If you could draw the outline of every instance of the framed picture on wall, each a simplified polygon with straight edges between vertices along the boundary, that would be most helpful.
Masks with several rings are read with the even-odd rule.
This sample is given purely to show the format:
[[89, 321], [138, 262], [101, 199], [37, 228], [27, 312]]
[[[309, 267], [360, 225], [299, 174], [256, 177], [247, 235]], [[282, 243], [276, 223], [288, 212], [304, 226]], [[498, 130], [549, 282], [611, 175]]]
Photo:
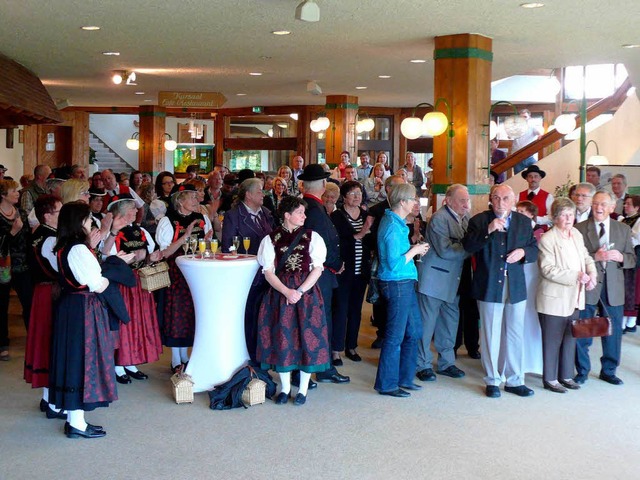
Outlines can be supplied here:
[[6, 131], [6, 149], [10, 149], [14, 148], [14, 129], [12, 128], [7, 128]]

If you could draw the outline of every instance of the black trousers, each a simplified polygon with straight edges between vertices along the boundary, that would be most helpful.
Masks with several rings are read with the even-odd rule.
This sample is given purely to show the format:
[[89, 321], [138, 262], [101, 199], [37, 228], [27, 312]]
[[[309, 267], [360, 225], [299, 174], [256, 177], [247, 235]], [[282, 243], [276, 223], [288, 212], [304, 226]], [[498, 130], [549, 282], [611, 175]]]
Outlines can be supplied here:
[[454, 350], [455, 352], [464, 343], [467, 352], [471, 353], [478, 352], [479, 348], [479, 313], [476, 300], [470, 297], [472, 278], [471, 258], [464, 261], [459, 288], [460, 299], [459, 304], [460, 317]]
[[30, 274], [27, 270], [26, 272], [16, 273], [12, 272], [10, 284], [0, 284], [0, 347], [4, 347], [9, 346], [8, 329], [8, 314], [10, 294], [11, 287], [15, 290], [17, 294], [23, 310], [23, 319], [26, 330], [28, 329], [33, 291]]
[[356, 275], [351, 272], [343, 272], [338, 278], [338, 288], [334, 294], [333, 327], [332, 349], [335, 351], [342, 351], [346, 349], [356, 349], [362, 313], [362, 305], [368, 281], [367, 275]]

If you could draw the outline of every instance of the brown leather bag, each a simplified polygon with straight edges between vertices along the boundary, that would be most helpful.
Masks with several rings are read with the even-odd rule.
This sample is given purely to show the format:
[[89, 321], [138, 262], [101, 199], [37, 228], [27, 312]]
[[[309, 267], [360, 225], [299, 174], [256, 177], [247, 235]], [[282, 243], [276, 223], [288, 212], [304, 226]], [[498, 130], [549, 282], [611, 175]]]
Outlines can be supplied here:
[[576, 338], [587, 338], [608, 336], [612, 334], [612, 322], [601, 300], [599, 302], [600, 313], [606, 316], [597, 316], [589, 318], [579, 319], [573, 320], [571, 324], [572, 335]]

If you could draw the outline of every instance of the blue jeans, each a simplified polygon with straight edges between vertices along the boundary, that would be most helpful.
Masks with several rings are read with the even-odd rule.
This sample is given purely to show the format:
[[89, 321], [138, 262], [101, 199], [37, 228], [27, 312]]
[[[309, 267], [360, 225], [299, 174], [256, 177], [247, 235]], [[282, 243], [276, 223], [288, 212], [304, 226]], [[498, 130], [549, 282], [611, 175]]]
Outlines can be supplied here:
[[[612, 335], [601, 338], [602, 345], [601, 372], [607, 375], [615, 375], [617, 366], [620, 364], [621, 352], [622, 327], [623, 305], [615, 306], [610, 306], [606, 300], [606, 288], [603, 288], [603, 293], [601, 298], [612, 322]], [[578, 338], [576, 348], [576, 370], [579, 375], [588, 375], [591, 368], [591, 364], [589, 356], [589, 348], [593, 342], [593, 338]], [[591, 305], [587, 304], [584, 310], [580, 311], [580, 318], [587, 318], [595, 316], [597, 305]]]
[[519, 173], [524, 170], [529, 166], [530, 166], [537, 162], [534, 156], [531, 156], [520, 162], [514, 166], [514, 174], [515, 174]]
[[417, 353], [418, 343], [422, 336], [422, 323], [417, 299], [416, 280], [404, 280], [402, 281], [380, 281], [381, 292], [387, 303], [387, 326], [383, 341], [374, 388], [379, 392], [391, 392], [404, 385], [412, 385], [417, 363]]

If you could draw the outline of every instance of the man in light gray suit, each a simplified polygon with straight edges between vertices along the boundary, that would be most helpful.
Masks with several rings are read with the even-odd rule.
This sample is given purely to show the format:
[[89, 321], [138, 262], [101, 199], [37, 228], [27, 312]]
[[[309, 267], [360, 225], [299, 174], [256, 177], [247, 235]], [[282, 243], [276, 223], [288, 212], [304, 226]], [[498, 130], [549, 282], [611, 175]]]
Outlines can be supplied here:
[[[624, 382], [616, 376], [616, 369], [620, 362], [621, 354], [622, 320], [625, 294], [623, 269], [635, 268], [636, 259], [631, 238], [631, 230], [627, 225], [609, 218], [616, 205], [616, 199], [613, 193], [601, 189], [593, 196], [592, 207], [592, 217], [574, 226], [582, 234], [586, 248], [595, 261], [598, 275], [598, 283], [594, 289], [586, 292], [586, 307], [580, 314], [581, 318], [594, 317], [599, 301], [603, 304], [612, 322], [612, 335], [601, 338], [602, 348], [600, 379], [614, 385], [620, 385]], [[589, 356], [589, 348], [592, 344], [593, 338], [581, 338], [577, 340], [576, 363], [577, 374], [573, 381], [583, 385], [587, 379], [591, 366]]]
[[455, 184], [448, 188], [445, 197], [445, 203], [432, 217], [426, 229], [426, 241], [432, 246], [418, 265], [418, 297], [423, 325], [423, 336], [418, 348], [417, 378], [423, 381], [435, 381], [436, 377], [432, 368], [433, 356], [430, 349], [431, 339], [434, 338], [434, 345], [439, 355], [437, 373], [454, 378], [464, 377], [465, 373], [455, 365], [454, 349], [459, 319], [459, 296], [458, 291], [464, 260], [468, 255], [461, 243], [466, 231], [468, 219], [467, 215], [470, 209], [470, 199], [466, 186]]

